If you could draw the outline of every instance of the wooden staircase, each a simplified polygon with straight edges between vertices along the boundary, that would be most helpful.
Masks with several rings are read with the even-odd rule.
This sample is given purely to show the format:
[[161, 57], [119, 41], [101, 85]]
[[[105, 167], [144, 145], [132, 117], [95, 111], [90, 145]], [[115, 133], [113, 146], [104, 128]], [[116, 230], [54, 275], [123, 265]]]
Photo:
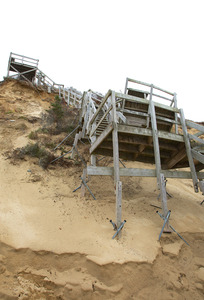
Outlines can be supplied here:
[[[204, 141], [200, 138], [204, 133], [204, 126], [185, 120], [183, 111], [177, 108], [177, 98], [175, 94], [150, 84], [144, 83], [128, 78], [126, 82], [125, 93], [119, 93], [109, 90], [105, 96], [94, 101], [91, 94], [84, 96], [82, 102], [82, 117], [81, 119], [83, 136], [87, 136], [91, 142], [90, 152], [92, 159], [92, 165], [87, 167], [85, 174], [90, 175], [113, 175], [116, 189], [116, 222], [118, 229], [121, 224], [121, 207], [122, 183], [119, 178], [124, 176], [151, 177], [156, 177], [158, 186], [161, 191], [162, 199], [163, 216], [166, 218], [168, 212], [165, 186], [164, 182], [165, 178], [187, 178], [193, 180], [195, 193], [199, 190], [203, 193], [204, 185], [204, 172], [200, 172], [204, 167], [204, 153], [203, 149]], [[131, 161], [136, 161], [154, 164], [156, 169], [137, 169], [119, 168], [119, 162], [120, 158]], [[113, 157], [114, 167], [98, 167], [94, 158], [96, 154]], [[127, 87], [130, 82], [145, 86], [146, 90]], [[189, 134], [187, 128], [191, 126], [197, 131], [195, 134]], [[190, 171], [181, 170], [186, 167], [190, 167]], [[162, 100], [165, 104], [160, 101], [155, 101], [155, 99]]]

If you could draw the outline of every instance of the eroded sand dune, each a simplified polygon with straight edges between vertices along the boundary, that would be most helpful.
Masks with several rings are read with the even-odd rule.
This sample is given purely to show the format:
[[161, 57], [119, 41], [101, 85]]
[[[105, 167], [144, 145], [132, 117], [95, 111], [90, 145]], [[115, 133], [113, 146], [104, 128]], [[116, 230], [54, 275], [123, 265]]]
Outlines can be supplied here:
[[[123, 219], [127, 220], [120, 240], [111, 240], [114, 232], [109, 220], [115, 218], [115, 198], [112, 177], [91, 177], [89, 185], [96, 197], [96, 202], [87, 192], [85, 199], [80, 197], [80, 190], [72, 192], [79, 185], [83, 167], [77, 162], [66, 159], [69, 163], [66, 167], [54, 164], [45, 170], [40, 167], [36, 158], [25, 157], [21, 159], [13, 157], [13, 151], [26, 145], [29, 141], [28, 134], [41, 126], [41, 116], [49, 106], [49, 102], [54, 99], [54, 95], [39, 93], [14, 81], [9, 81], [0, 86], [0, 190], [0, 299], [204, 299], [204, 207], [199, 204], [204, 199], [202, 195], [194, 193], [191, 180], [168, 180], [167, 190], [173, 197], [168, 200], [168, 205], [171, 210], [171, 225], [189, 242], [189, 247], [175, 234], [163, 235], [159, 243], [158, 238], [163, 222], [156, 213], [157, 209], [149, 204], [160, 206], [160, 202], [157, 198], [156, 180], [151, 178], [123, 178]], [[143, 163], [134, 163], [134, 167], [144, 167]], [[133, 162], [125, 162], [127, 167], [133, 167]], [[100, 162], [111, 165], [111, 159]], [[48, 137], [56, 141], [57, 137]], [[82, 145], [80, 151], [84, 151]]]

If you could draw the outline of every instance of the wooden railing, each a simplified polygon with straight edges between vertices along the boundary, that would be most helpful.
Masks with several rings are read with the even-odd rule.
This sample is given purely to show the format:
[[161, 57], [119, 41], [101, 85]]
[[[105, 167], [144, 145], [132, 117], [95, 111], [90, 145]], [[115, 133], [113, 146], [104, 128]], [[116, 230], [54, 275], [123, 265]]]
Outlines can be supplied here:
[[[168, 91], [152, 84], [150, 84], [140, 81], [129, 78], [126, 79], [125, 90], [125, 94], [127, 94], [129, 90], [130, 91], [141, 92], [144, 94], [145, 98], [150, 100], [150, 99], [155, 102], [161, 103], [165, 103], [169, 102], [169, 106], [177, 109], [177, 94]], [[178, 134], [178, 124], [180, 124], [180, 122], [178, 122], [178, 111], [175, 111], [175, 118], [174, 122], [171, 120], [165, 119], [161, 117], [159, 118], [162, 120], [175, 124], [175, 133]], [[133, 83], [137, 85], [142, 86], [148, 87], [148, 90], [143, 91], [139, 89], [133, 89], [128, 87], [129, 83]]]
[[82, 98], [82, 94], [81, 92], [77, 90], [72, 87], [68, 88], [64, 88], [64, 86], [60, 86], [59, 89], [59, 97], [64, 99], [68, 106], [73, 106], [77, 108], [81, 108]]
[[34, 67], [38, 67], [39, 60], [38, 59], [34, 59], [29, 57], [17, 54], [11, 52], [10, 54], [9, 63], [9, 64], [14, 63], [25, 65], [31, 66]]

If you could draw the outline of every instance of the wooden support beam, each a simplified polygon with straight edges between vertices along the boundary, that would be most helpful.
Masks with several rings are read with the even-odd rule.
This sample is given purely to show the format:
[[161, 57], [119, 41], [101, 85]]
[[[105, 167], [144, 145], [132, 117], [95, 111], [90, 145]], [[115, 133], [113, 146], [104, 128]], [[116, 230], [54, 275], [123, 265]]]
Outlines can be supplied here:
[[[122, 183], [121, 181], [117, 181], [116, 184], [116, 222], [117, 228], [119, 228], [121, 224], [122, 214]], [[120, 235], [119, 236], [120, 238]]]
[[[198, 192], [198, 179], [196, 173], [196, 171], [192, 155], [190, 143], [187, 130], [186, 123], [183, 111], [184, 110], [180, 109], [180, 115], [181, 123], [183, 131], [184, 141], [185, 141], [186, 151], [189, 163], [190, 168], [191, 170], [193, 182], [195, 192]], [[188, 122], [187, 123], [188, 125]]]
[[146, 145], [142, 144], [144, 145], [140, 144], [138, 148], [138, 150], [140, 153], [143, 152], [144, 148], [145, 150]]
[[85, 168], [83, 169], [83, 173], [82, 177], [83, 179], [81, 187], [81, 197], [85, 197], [85, 193], [86, 189], [85, 184], [84, 186], [83, 181], [86, 182], [87, 170], [87, 168]]
[[198, 130], [199, 131], [203, 132], [204, 135], [204, 126], [193, 122], [191, 121], [186, 120], [186, 124], [187, 126]]
[[170, 159], [167, 163], [167, 169], [171, 169], [172, 168], [186, 156], [186, 151], [184, 147], [182, 150], [181, 150], [176, 154], [172, 157]]
[[90, 124], [94, 124], [93, 123], [101, 110], [104, 105], [111, 94], [111, 92], [113, 91], [109, 90], [103, 99], [96, 112], [93, 116], [90, 122]]
[[96, 166], [96, 156], [92, 154], [91, 157], [91, 164], [92, 166]]
[[72, 150], [71, 158], [74, 159], [74, 157], [76, 152], [75, 147], [76, 149], [78, 141], [79, 137], [79, 134], [78, 132], [75, 136], [74, 142]]
[[90, 151], [91, 155], [93, 153], [95, 149], [99, 146], [108, 135], [112, 132], [113, 128], [112, 124], [109, 124], [106, 128], [96, 140], [91, 146]]
[[117, 181], [120, 181], [119, 172], [119, 150], [118, 139], [117, 122], [116, 108], [115, 101], [115, 92], [112, 91], [111, 99], [112, 103], [112, 107], [113, 107], [112, 111], [113, 127], [112, 135], [113, 151], [114, 170], [114, 181], [116, 185]]
[[154, 104], [152, 100], [153, 86], [151, 86], [150, 100], [149, 105], [151, 119], [152, 131], [153, 141], [154, 149], [154, 153], [156, 169], [157, 179], [157, 183], [159, 188], [161, 187], [160, 182], [161, 164], [160, 153], [159, 144], [158, 133], [157, 129], [156, 116]]
[[[120, 177], [156, 177], [156, 173], [155, 169], [150, 169], [130, 168], [121, 168], [119, 169], [120, 175]], [[90, 175], [95, 176], [99, 175], [108, 176], [113, 176], [113, 167], [100, 167], [88, 166], [87, 169], [87, 174]], [[164, 174], [164, 177], [169, 178], [192, 179], [192, 177], [191, 172], [187, 171], [179, 171], [161, 170], [161, 173]], [[199, 180], [204, 179], [204, 172], [197, 172], [197, 176]]]
[[[121, 133], [133, 134], [137, 135], [146, 136], [152, 136], [152, 130], [145, 128], [140, 128], [132, 126], [128, 126], [123, 124], [118, 124], [118, 132]], [[182, 135], [178, 135], [171, 133], [162, 131], [158, 131], [158, 137], [163, 139], [175, 141], [182, 142], [184, 142], [184, 139]]]
[[193, 158], [197, 160], [203, 164], [204, 164], [204, 155], [194, 150], [191, 150]]
[[189, 134], [189, 138], [194, 140], [199, 143], [199, 144], [204, 145], [204, 139], [202, 139], [198, 137], [195, 135]]
[[[166, 218], [168, 212], [167, 201], [166, 186], [165, 181], [164, 174], [161, 173], [160, 176], [160, 190], [162, 209], [164, 218]], [[167, 221], [165, 230], [168, 231], [169, 231], [169, 222]]]

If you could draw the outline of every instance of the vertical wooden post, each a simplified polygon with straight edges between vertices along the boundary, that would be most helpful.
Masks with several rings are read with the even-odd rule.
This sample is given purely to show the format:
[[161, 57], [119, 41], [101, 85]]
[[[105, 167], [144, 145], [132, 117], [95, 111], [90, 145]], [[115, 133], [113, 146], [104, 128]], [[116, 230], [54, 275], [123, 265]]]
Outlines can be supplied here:
[[160, 191], [162, 208], [164, 217], [166, 217], [166, 216], [168, 212], [167, 203], [167, 199], [166, 190], [165, 181], [164, 174], [161, 173], [160, 176]]
[[189, 140], [186, 124], [183, 110], [181, 108], [180, 110], [180, 118], [183, 131], [183, 135], [186, 149], [187, 157], [188, 157], [189, 165], [191, 170], [192, 178], [194, 186], [194, 188], [195, 192], [198, 192], [198, 180], [194, 163], [191, 151], [190, 141]]
[[153, 137], [154, 153], [156, 167], [157, 183], [160, 190], [160, 180], [161, 166], [160, 153], [159, 144], [158, 133], [157, 129], [156, 116], [154, 104], [152, 100], [153, 89], [153, 85], [151, 85], [151, 89], [149, 106], [151, 118], [152, 132]]
[[73, 147], [72, 152], [71, 158], [74, 159], [75, 154], [76, 150], [75, 152], [75, 146], [76, 148], [78, 141], [79, 135], [78, 132], [75, 136]]
[[128, 85], [128, 78], [126, 78], [126, 82], [125, 87], [124, 94], [126, 94]]
[[91, 157], [91, 164], [92, 166], [96, 166], [96, 156], [92, 154]]
[[114, 183], [116, 191], [116, 222], [117, 228], [119, 228], [121, 224], [122, 206], [122, 183], [120, 182], [119, 167], [119, 149], [118, 140], [117, 121], [116, 108], [115, 97], [115, 93], [113, 90], [111, 95], [112, 107], [112, 111], [113, 129], [112, 133], [113, 151], [114, 171]]
[[113, 129], [112, 133], [113, 151], [114, 169], [114, 180], [116, 186], [116, 182], [120, 180], [119, 173], [119, 152], [118, 139], [117, 122], [116, 108], [115, 99], [115, 93], [113, 90], [112, 93], [111, 97], [112, 103], [112, 111]]
[[[175, 133], [178, 134], [178, 123], [177, 125], [178, 120], [178, 116], [176, 112], [175, 113], [175, 123], [176, 121], [175, 128]], [[178, 94], [174, 93], [174, 107], [177, 108], [177, 95]]]
[[[82, 181], [81, 190], [81, 197], [85, 197], [85, 193], [86, 189], [84, 184], [83, 183]], [[86, 167], [84, 170], [83, 168], [83, 173], [82, 177], [85, 183], [86, 183], [87, 169]]]
[[68, 90], [68, 102], [67, 103], [69, 107], [70, 101], [70, 90]]
[[[117, 181], [116, 186], [116, 222], [117, 228], [119, 228], [121, 224], [122, 214], [122, 183], [121, 181]], [[119, 236], [120, 238], [120, 234], [119, 232]]]

